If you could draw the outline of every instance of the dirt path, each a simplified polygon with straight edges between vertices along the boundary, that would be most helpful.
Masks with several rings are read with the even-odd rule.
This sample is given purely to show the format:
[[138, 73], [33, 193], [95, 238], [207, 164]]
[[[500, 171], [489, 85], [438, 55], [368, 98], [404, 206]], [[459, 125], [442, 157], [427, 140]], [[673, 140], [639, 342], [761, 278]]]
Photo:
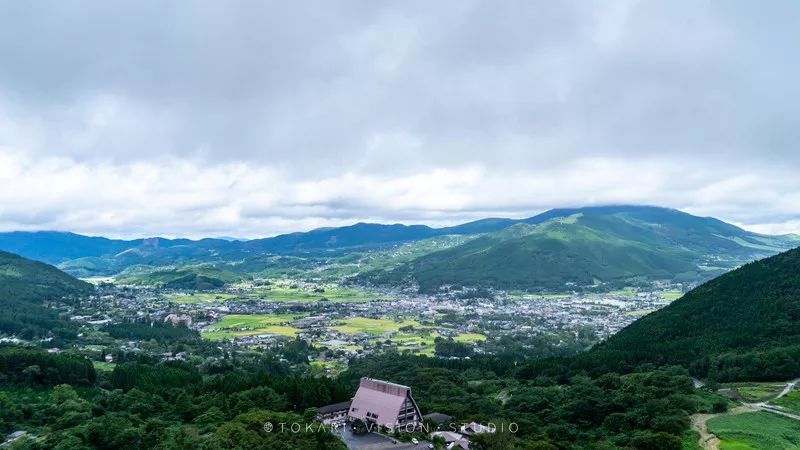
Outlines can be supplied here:
[[732, 409], [725, 413], [711, 414], [695, 414], [691, 416], [691, 427], [701, 435], [697, 443], [705, 450], [719, 450], [720, 440], [713, 434], [708, 431], [707, 427], [707, 423], [711, 418], [742, 413], [755, 410], [747, 407], [741, 406]]
[[[793, 389], [800, 383], [800, 378], [788, 382], [784, 389], [776, 395], [765, 401], [754, 403], [747, 403], [740, 400], [742, 405], [732, 409], [725, 413], [713, 414], [695, 414], [690, 417], [692, 429], [698, 432], [700, 436], [698, 443], [704, 450], [719, 450], [720, 441], [718, 437], [708, 431], [707, 425], [707, 421], [715, 417], [762, 410], [791, 418], [796, 420], [800, 420], [800, 416], [788, 413], [778, 410], [773, 406], [768, 404], [769, 402], [784, 396]], [[692, 380], [696, 388], [703, 385], [702, 381], [694, 378]]]

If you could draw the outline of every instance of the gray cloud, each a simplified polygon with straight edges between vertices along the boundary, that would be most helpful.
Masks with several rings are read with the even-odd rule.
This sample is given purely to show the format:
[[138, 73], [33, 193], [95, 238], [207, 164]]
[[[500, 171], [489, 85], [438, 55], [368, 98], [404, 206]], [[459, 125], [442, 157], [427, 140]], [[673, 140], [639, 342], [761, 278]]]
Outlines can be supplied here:
[[799, 184], [787, 170], [800, 164], [795, 131], [800, 129], [799, 40], [800, 6], [794, 2], [702, 2], [692, 1], [542, 2], [510, 1], [382, 2], [357, 1], [321, 2], [178, 1], [174, 2], [0, 2], [0, 156], [5, 157], [7, 181], [33, 186], [57, 180], [68, 187], [57, 192], [5, 188], [0, 228], [55, 227], [116, 234], [143, 233], [257, 235], [363, 220], [446, 223], [489, 215], [525, 215], [564, 204], [623, 202], [657, 203], [715, 215], [765, 231], [796, 231], [800, 213]]

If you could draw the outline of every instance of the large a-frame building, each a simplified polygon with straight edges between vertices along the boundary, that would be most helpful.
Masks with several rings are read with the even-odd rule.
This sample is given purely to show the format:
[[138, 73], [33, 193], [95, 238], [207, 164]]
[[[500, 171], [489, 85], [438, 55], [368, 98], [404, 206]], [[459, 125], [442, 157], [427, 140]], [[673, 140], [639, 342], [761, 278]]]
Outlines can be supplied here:
[[365, 424], [379, 425], [394, 431], [413, 431], [420, 426], [422, 415], [412, 396], [410, 387], [389, 382], [365, 377], [361, 378], [359, 388], [352, 401], [348, 414], [348, 421], [362, 420]]

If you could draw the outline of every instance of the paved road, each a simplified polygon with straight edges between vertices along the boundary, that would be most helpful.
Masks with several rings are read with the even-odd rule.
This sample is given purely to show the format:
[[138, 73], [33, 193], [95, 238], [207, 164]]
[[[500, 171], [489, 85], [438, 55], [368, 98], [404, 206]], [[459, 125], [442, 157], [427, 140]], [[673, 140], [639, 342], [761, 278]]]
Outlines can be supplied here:
[[797, 420], [800, 420], [800, 415], [785, 412], [776, 406], [768, 404], [770, 402], [780, 398], [791, 392], [800, 381], [800, 377], [787, 383], [787, 386], [776, 396], [766, 402], [762, 402], [750, 403], [742, 402], [743, 405], [749, 407], [773, 413]]
[[349, 450], [423, 450], [428, 449], [429, 442], [422, 441], [417, 445], [407, 442], [400, 442], [383, 435], [376, 433], [368, 433], [360, 435], [353, 434], [350, 430], [344, 429], [336, 433], [347, 446]]

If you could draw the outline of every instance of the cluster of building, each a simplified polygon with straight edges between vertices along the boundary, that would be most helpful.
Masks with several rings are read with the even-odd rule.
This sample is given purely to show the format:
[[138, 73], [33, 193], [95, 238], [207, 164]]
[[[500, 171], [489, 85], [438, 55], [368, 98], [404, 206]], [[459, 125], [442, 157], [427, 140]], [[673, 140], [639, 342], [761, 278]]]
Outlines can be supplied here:
[[[451, 424], [452, 417], [439, 413], [433, 413], [423, 416], [411, 393], [411, 387], [386, 381], [365, 377], [360, 380], [359, 388], [351, 400], [320, 407], [317, 411], [317, 420], [327, 425], [349, 427], [355, 432], [367, 432], [378, 431], [411, 433], [419, 431], [430, 432], [431, 438], [439, 438], [444, 441], [447, 449], [469, 449], [470, 437], [482, 433], [492, 433], [496, 430], [490, 426], [474, 423], [462, 424], [457, 430], [447, 431], [440, 431], [441, 426]], [[434, 423], [438, 428], [432, 431], [426, 427], [426, 423]]]

